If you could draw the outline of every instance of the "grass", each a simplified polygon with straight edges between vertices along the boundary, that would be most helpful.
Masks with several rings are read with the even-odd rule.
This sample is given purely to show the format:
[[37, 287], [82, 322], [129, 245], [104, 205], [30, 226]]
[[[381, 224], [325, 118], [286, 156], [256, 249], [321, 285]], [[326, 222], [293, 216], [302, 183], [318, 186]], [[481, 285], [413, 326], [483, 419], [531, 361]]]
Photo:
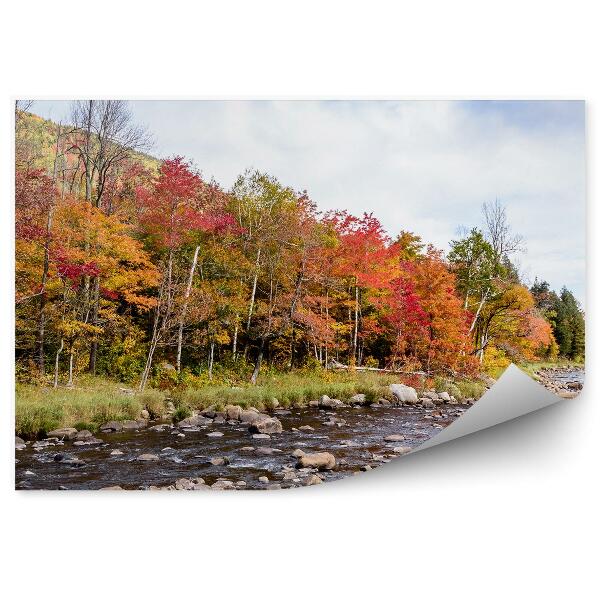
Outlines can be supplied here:
[[237, 386], [213, 385], [194, 388], [190, 387], [173, 391], [173, 401], [177, 407], [186, 407], [190, 409], [201, 409], [211, 406], [221, 408], [227, 404], [236, 404], [244, 407], [253, 406], [262, 411], [277, 404], [284, 407], [296, 407], [305, 406], [309, 401], [318, 399], [323, 395], [345, 400], [358, 393], [364, 393], [370, 401], [389, 395], [388, 384], [399, 380], [398, 376], [369, 373], [336, 373], [321, 371], [322, 372], [265, 374], [260, 381], [260, 385], [241, 384]]
[[111, 420], [135, 419], [140, 417], [142, 409], [146, 408], [153, 417], [164, 413], [164, 393], [154, 390], [149, 390], [142, 393], [127, 394], [120, 391], [121, 384], [100, 378], [82, 377], [74, 388], [53, 388], [17, 383], [16, 392], [15, 428], [17, 435], [30, 439], [41, 436], [54, 429], [67, 426], [96, 431], [102, 423]]
[[[421, 378], [369, 372], [297, 371], [289, 373], [268, 372], [260, 376], [259, 385], [253, 386], [245, 382], [234, 386], [219, 383], [182, 386], [173, 390], [170, 395], [176, 408], [175, 419], [180, 420], [190, 415], [192, 410], [199, 410], [212, 406], [221, 409], [228, 404], [236, 404], [245, 407], [253, 406], [262, 411], [277, 405], [284, 407], [300, 407], [325, 395], [344, 401], [359, 393], [365, 394], [370, 403], [380, 398], [390, 398], [389, 384], [403, 382], [422, 391], [425, 384]], [[39, 437], [53, 429], [69, 426], [96, 431], [102, 423], [111, 420], [137, 419], [145, 407], [153, 418], [163, 415], [168, 392], [152, 389], [139, 393], [125, 393], [119, 389], [123, 385], [100, 377], [79, 376], [73, 389], [44, 387], [28, 384], [18, 384], [16, 390], [16, 434], [29, 439]], [[482, 383], [471, 381], [454, 381], [438, 378], [427, 383], [427, 387], [433, 387], [438, 391], [446, 391], [458, 398], [477, 398], [486, 390]]]

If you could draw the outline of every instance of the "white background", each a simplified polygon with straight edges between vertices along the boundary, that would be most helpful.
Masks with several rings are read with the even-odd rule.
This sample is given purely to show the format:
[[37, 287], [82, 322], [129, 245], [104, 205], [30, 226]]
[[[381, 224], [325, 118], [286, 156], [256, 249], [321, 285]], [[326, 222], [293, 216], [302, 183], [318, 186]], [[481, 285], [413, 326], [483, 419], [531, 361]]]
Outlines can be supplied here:
[[2, 60], [1, 205], [2, 396], [1, 523], [1, 591], [22, 597], [182, 596], [303, 597], [589, 598], [597, 591], [599, 419], [597, 277], [588, 279], [588, 370], [586, 388], [579, 399], [405, 459], [363, 476], [315, 488], [266, 493], [152, 494], [17, 493], [13, 491], [12, 288], [12, 104], [15, 97], [214, 97], [583, 98], [588, 101], [588, 273], [598, 269], [596, 182], [598, 167], [598, 22], [589, 2], [366, 2], [132, 2], [106, 0], [95, 2], [32, 2], [3, 4], [0, 39]]

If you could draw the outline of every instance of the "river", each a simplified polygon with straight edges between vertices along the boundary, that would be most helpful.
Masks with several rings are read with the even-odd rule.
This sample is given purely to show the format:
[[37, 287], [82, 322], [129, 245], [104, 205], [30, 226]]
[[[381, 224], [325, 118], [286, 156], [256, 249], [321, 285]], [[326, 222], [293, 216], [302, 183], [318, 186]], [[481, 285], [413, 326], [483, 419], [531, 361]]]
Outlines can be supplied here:
[[[24, 449], [16, 451], [16, 489], [98, 489], [118, 485], [124, 489], [145, 489], [173, 485], [177, 479], [201, 477], [208, 486], [220, 479], [231, 481], [236, 488], [253, 489], [300, 486], [306, 473], [298, 472], [292, 452], [297, 448], [307, 453], [327, 451], [335, 455], [337, 463], [335, 469], [318, 474], [326, 481], [337, 479], [379, 466], [397, 456], [398, 446], [414, 448], [434, 435], [461, 415], [469, 407], [447, 405], [427, 410], [420, 406], [339, 408], [335, 412], [314, 408], [274, 411], [283, 426], [283, 432], [266, 438], [255, 438], [244, 424], [211, 424], [192, 429], [180, 429], [167, 423], [163, 431], [145, 429], [136, 432], [97, 434], [102, 444], [94, 446], [77, 446], [68, 441], [36, 448], [29, 442]], [[384, 438], [393, 434], [404, 435], [403, 441], [386, 442]], [[157, 455], [158, 459], [145, 462], [136, 459], [148, 453]], [[77, 465], [67, 465], [65, 459], [81, 459]], [[212, 464], [211, 460], [222, 458], [230, 464]], [[308, 426], [314, 430], [299, 430], [299, 426]], [[207, 435], [221, 432], [220, 438]], [[110, 454], [116, 450], [123, 453], [119, 455]], [[62, 461], [57, 463], [57, 454], [61, 455]], [[333, 425], [329, 424], [333, 418], [338, 422]]]

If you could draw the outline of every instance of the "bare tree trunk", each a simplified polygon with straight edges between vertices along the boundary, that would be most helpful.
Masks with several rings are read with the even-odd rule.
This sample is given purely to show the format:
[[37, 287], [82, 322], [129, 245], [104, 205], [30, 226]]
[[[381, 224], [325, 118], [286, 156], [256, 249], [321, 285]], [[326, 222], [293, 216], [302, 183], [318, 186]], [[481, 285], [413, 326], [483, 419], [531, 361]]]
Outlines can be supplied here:
[[209, 380], [212, 381], [212, 374], [214, 359], [214, 348], [215, 344], [212, 340], [210, 344], [209, 359], [208, 372]]
[[187, 310], [189, 297], [191, 292], [194, 274], [197, 263], [200, 246], [196, 246], [190, 270], [184, 297], [184, 302], [179, 323], [177, 350], [176, 369], [179, 374], [181, 370], [181, 360], [183, 336], [183, 332], [185, 316]]
[[232, 353], [233, 361], [236, 362], [237, 358], [237, 347], [238, 331], [239, 327], [237, 321], [235, 326], [232, 349]]
[[57, 350], [55, 359], [54, 380], [54, 388], [58, 388], [59, 370], [59, 358], [62, 351], [64, 347], [64, 341], [61, 337], [59, 349]]
[[255, 273], [251, 298], [247, 323], [247, 331], [250, 329], [251, 320], [255, 298], [259, 269], [259, 263], [261, 250], [259, 247], [257, 254]]
[[488, 292], [489, 292], [489, 288], [487, 288], [483, 295], [479, 304], [475, 315], [471, 325], [469, 329], [469, 333], [473, 333], [472, 332], [476, 324], [480, 314], [482, 308], [486, 301]]
[[139, 384], [139, 391], [143, 391], [146, 385], [152, 365], [153, 356], [158, 343], [159, 331], [158, 325], [160, 317], [160, 301], [158, 302], [153, 327], [153, 331], [148, 353], [146, 364]]
[[74, 344], [72, 344], [70, 349], [69, 356], [69, 371], [67, 387], [72, 387], [73, 385], [73, 370], [74, 348]]

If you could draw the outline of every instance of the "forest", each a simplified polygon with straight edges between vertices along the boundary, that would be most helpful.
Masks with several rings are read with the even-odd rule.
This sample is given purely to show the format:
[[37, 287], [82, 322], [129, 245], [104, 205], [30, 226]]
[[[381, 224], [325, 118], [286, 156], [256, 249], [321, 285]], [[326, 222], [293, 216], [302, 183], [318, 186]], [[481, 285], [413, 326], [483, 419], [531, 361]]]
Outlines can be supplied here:
[[94, 377], [122, 382], [138, 390], [260, 385], [267, 375], [297, 373], [306, 378], [331, 371], [396, 373], [430, 379], [475, 380], [483, 374], [496, 376], [511, 362], [583, 361], [585, 349], [583, 310], [570, 290], [553, 291], [542, 278], [527, 286], [514, 265], [526, 242], [513, 232], [503, 203], [482, 199], [481, 224], [454, 239], [446, 253], [410, 231], [386, 232], [374, 212], [352, 215], [343, 209], [321, 212], [306, 190], [294, 190], [267, 172], [242, 172], [230, 190], [202, 176], [200, 168], [184, 157], [153, 158], [150, 133], [134, 123], [126, 101], [74, 101], [69, 123], [53, 123], [33, 114], [28, 103], [16, 103], [15, 249], [16, 376], [20, 383], [50, 388], [68, 388]]

